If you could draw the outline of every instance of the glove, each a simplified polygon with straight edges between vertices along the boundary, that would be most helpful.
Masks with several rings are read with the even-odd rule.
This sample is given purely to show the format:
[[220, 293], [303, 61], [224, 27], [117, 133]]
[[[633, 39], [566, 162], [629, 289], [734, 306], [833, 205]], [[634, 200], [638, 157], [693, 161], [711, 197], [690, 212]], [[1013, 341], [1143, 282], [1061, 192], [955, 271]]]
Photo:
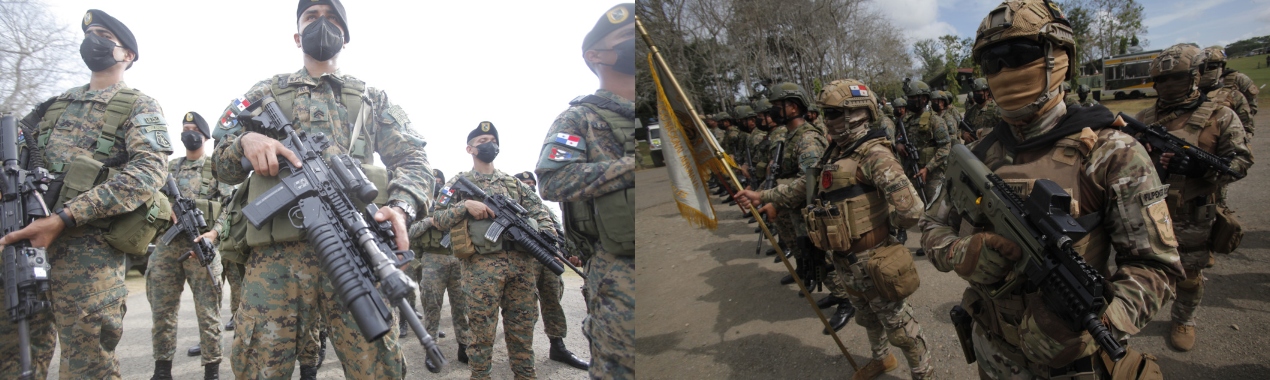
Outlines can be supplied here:
[[994, 284], [1002, 280], [1013, 268], [1013, 264], [1021, 257], [1022, 251], [1018, 244], [1000, 235], [990, 232], [982, 232], [969, 236], [960, 238], [950, 245], [948, 255], [955, 272], [964, 279], [971, 282], [986, 285]]
[[1025, 296], [1025, 307], [1024, 316], [1019, 326], [1019, 331], [1022, 351], [1027, 359], [1034, 362], [1046, 364], [1053, 368], [1064, 366], [1078, 359], [1093, 354], [1099, 347], [1088, 332], [1073, 330], [1068, 322], [1046, 308], [1042, 292], [1035, 292]]
[[809, 291], [815, 292], [823, 290], [822, 276], [826, 262], [825, 252], [815, 247], [812, 243], [810, 238], [806, 236], [799, 236], [798, 241], [803, 252], [802, 258], [798, 267], [799, 275]]

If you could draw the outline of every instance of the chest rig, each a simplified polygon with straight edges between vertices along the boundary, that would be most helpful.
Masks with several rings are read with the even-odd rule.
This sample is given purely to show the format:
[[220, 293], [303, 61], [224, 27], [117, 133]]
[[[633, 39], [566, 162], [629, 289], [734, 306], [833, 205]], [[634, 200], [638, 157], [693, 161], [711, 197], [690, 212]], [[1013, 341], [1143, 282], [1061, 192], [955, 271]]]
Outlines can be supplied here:
[[[575, 246], [583, 256], [589, 257], [594, 253], [593, 242], [598, 241], [606, 251], [618, 256], [633, 257], [635, 253], [634, 202], [635, 197], [633, 188], [628, 188], [601, 195], [591, 199], [560, 203], [564, 221], [566, 239]], [[634, 155], [635, 150], [635, 140], [633, 134], [639, 123], [633, 111], [626, 109], [609, 99], [595, 95], [587, 95], [572, 100], [569, 105], [585, 107], [599, 115], [606, 125], [614, 139], [622, 145], [626, 156]], [[595, 138], [595, 131], [603, 128], [591, 128], [592, 123], [588, 123], [587, 138]], [[592, 158], [589, 151], [583, 153], [587, 155], [587, 162], [601, 162], [596, 158]]]
[[[1217, 209], [1216, 201], [1218, 188], [1215, 183], [1200, 179], [1189, 179], [1184, 175], [1171, 173], [1163, 179], [1170, 189], [1166, 202], [1174, 220], [1181, 223], [1210, 224], [1216, 219]], [[1168, 132], [1206, 151], [1215, 153], [1221, 132], [1216, 123], [1211, 122], [1211, 118], [1220, 105], [1212, 100], [1206, 100], [1198, 107], [1192, 110], [1178, 110], [1162, 115], [1157, 114], [1155, 108], [1148, 109], [1142, 119], [1149, 123], [1164, 125]]]
[[[209, 157], [204, 157], [200, 166], [200, 177], [198, 190], [193, 198], [197, 208], [203, 211], [206, 225], [211, 226], [215, 226], [215, 220], [219, 215], [222, 209], [222, 204], [220, 200], [212, 198], [213, 193], [217, 190], [218, 184], [213, 176], [212, 169], [213, 165], [209, 161]], [[169, 176], [175, 176], [180, 172], [181, 168], [187, 161], [186, 157], [181, 157], [175, 164], [170, 166], [169, 171]]]
[[807, 180], [807, 207], [802, 210], [812, 242], [822, 250], [847, 253], [857, 253], [873, 248], [885, 240], [888, 234], [889, 206], [873, 184], [864, 178], [860, 170], [860, 163], [874, 147], [881, 146], [889, 150], [885, 132], [872, 131], [863, 139], [841, 150], [835, 149], [828, 152], [818, 165], [818, 175], [809, 173]]

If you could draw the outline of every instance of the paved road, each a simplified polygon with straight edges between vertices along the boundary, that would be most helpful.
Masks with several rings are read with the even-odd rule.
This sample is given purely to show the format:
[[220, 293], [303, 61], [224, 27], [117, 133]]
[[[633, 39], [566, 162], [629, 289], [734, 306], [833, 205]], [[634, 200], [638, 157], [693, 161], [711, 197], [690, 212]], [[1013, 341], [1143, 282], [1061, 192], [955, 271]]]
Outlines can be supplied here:
[[[781, 378], [845, 378], [854, 372], [831, 339], [821, 333], [822, 326], [794, 285], [781, 286], [776, 281], [787, 272], [769, 256], [754, 256], [756, 236], [735, 207], [714, 203], [721, 220], [716, 231], [693, 228], [680, 217], [672, 198], [664, 168], [638, 172], [637, 227], [639, 258], [637, 262], [640, 307], [637, 311], [637, 370], [641, 377], [758, 379]], [[1219, 255], [1216, 267], [1206, 271], [1207, 293], [1199, 314], [1197, 349], [1185, 354], [1169, 349], [1163, 339], [1169, 329], [1168, 305], [1130, 342], [1136, 349], [1155, 354], [1168, 378], [1256, 379], [1270, 377], [1270, 353], [1262, 349], [1270, 343], [1270, 210], [1270, 193], [1264, 190], [1270, 176], [1270, 163], [1255, 164], [1248, 178], [1232, 186], [1230, 194], [1247, 231], [1242, 247], [1232, 255]], [[940, 378], [977, 379], [976, 369], [965, 362], [948, 316], [949, 309], [959, 301], [966, 283], [954, 274], [937, 272], [927, 259], [916, 260], [923, 286], [909, 299], [933, 350], [933, 362]], [[864, 330], [853, 321], [839, 333], [858, 364], [869, 360]], [[1255, 152], [1270, 152], [1270, 139], [1263, 136], [1253, 142]], [[907, 364], [881, 378], [908, 378]], [[916, 250], [921, 233], [911, 230], [908, 246]], [[1258, 116], [1260, 125], [1270, 123], [1269, 113]]]
[[[124, 323], [125, 332], [117, 350], [124, 379], [149, 379], [153, 372], [153, 353], [150, 333], [152, 324], [149, 304], [146, 298], [144, 277], [138, 271], [130, 271], [126, 281], [129, 291], [127, 302], [128, 309]], [[416, 338], [404, 342], [409, 371], [407, 379], [467, 379], [471, 373], [468, 366], [454, 359], [457, 351], [447, 299], [442, 312], [441, 330], [447, 332], [447, 337], [439, 340], [440, 347], [451, 363], [439, 374], [432, 374], [425, 369], [423, 363], [424, 353]], [[173, 376], [178, 379], [201, 379], [203, 372], [198, 357], [185, 356], [185, 349], [198, 344], [197, 324], [193, 309], [193, 300], [188, 285], [182, 295], [182, 307], [179, 313], [177, 353], [173, 365]], [[568, 322], [568, 335], [565, 340], [568, 347], [585, 360], [590, 358], [586, 339], [579, 329], [587, 311], [580, 292], [583, 280], [572, 272], [566, 271], [564, 278], [566, 291], [562, 302]], [[585, 379], [587, 373], [548, 359], [549, 343], [540, 321], [535, 330], [534, 345], [537, 377], [547, 379]], [[493, 378], [512, 378], [500, 324], [494, 346]], [[344, 375], [333, 349], [328, 348], [325, 363], [319, 373], [318, 379], [343, 379]], [[227, 356], [220, 368], [221, 379], [235, 379]], [[224, 332], [222, 339], [223, 351], [228, 357], [233, 340], [233, 332]], [[230, 315], [228, 295], [230, 289], [226, 287], [221, 316], [227, 319]], [[57, 374], [58, 360], [56, 355], [50, 373]], [[292, 378], [299, 379], [298, 366]]]

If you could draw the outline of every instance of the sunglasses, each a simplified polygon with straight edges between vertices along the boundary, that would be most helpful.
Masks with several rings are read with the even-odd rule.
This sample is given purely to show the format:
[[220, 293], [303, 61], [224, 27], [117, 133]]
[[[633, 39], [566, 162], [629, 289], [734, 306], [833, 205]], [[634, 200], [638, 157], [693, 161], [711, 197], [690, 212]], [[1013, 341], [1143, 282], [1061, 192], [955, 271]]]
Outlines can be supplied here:
[[843, 117], [848, 111], [846, 108], [831, 107], [823, 108], [823, 113], [826, 119], [833, 120]]
[[1158, 83], [1166, 83], [1174, 81], [1183, 80], [1189, 80], [1191, 77], [1191, 73], [1187, 72], [1177, 72], [1179, 73], [1174, 73], [1156, 76], [1152, 78], [1153, 82]]
[[1045, 56], [1045, 49], [1041, 44], [1028, 40], [1019, 40], [1015, 39], [986, 48], [980, 55], [979, 63], [985, 75], [995, 74], [1006, 68], [1016, 68], [1035, 61]]

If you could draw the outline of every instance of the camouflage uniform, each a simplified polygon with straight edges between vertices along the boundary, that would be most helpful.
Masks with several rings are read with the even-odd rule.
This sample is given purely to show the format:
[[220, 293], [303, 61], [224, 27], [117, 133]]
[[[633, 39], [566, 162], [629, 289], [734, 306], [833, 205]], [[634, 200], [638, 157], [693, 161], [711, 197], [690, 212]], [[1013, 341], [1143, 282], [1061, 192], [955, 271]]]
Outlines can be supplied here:
[[1213, 102], [1231, 109], [1236, 114], [1238, 119], [1248, 133], [1246, 137], [1251, 137], [1252, 132], [1255, 128], [1251, 104], [1247, 97], [1233, 87], [1224, 87], [1208, 92], [1207, 97]]
[[[1256, 115], [1258, 108], [1257, 102], [1258, 100], [1259, 89], [1251, 79], [1245, 74], [1228, 69], [1223, 77], [1223, 83], [1225, 87], [1230, 87], [1235, 89], [1244, 95], [1247, 100], [1251, 115]], [[1254, 133], [1254, 129], [1246, 127], [1249, 135]]]
[[[865, 269], [870, 257], [879, 249], [899, 244], [888, 235], [889, 225], [873, 226], [880, 233], [852, 240], [852, 249], [846, 252], [832, 251], [837, 279], [849, 289], [843, 293], [859, 312], [856, 318], [858, 324], [866, 328], [874, 360], [882, 361], [890, 355], [888, 343], [901, 348], [909, 364], [914, 379], [922, 379], [934, 375], [930, 362], [930, 348], [920, 326], [914, 318], [914, 311], [905, 300], [891, 301], [877, 296], [874, 282]], [[858, 154], [858, 170], [855, 174], [862, 184], [874, 187], [892, 210], [887, 218], [895, 222], [899, 228], [908, 228], [915, 225], [924, 205], [905, 174], [901, 164], [892, 152], [889, 141], [861, 145], [862, 151], [849, 152], [837, 143], [826, 152], [836, 163]], [[761, 193], [761, 201], [802, 206], [806, 204], [806, 177], [799, 177], [792, 182]], [[851, 132], [851, 141], [864, 140], [871, 130], [859, 129]], [[819, 173], [824, 167], [818, 166], [811, 169]], [[882, 139], [882, 134], [869, 136]], [[862, 246], [868, 248], [854, 249]]]
[[[527, 253], [517, 250], [506, 249], [491, 253], [478, 253], [461, 259], [471, 334], [471, 345], [468, 349], [472, 379], [489, 379], [492, 368], [491, 361], [499, 312], [502, 308], [503, 323], [510, 364], [516, 379], [535, 379], [533, 343], [533, 329], [538, 319], [538, 295], [536, 286], [542, 264]], [[502, 195], [528, 210], [527, 216], [536, 220], [541, 231], [555, 233], [549, 213], [534, 190], [508, 174], [496, 170], [491, 174], [482, 174], [474, 171], [462, 172], [450, 179], [441, 192], [445, 194], [454, 193], [439, 204], [432, 217], [437, 229], [455, 232], [454, 228], [471, 219], [463, 200], [469, 199], [466, 193], [450, 190], [458, 178], [466, 178], [490, 195]]]
[[[120, 169], [120, 173], [65, 203], [64, 208], [75, 220], [77, 227], [67, 227], [46, 249], [52, 269], [49, 273], [50, 287], [49, 294], [61, 349], [60, 378], [118, 378], [120, 370], [114, 351], [121, 337], [127, 290], [124, 284], [126, 254], [104, 242], [104, 229], [89, 225], [93, 221], [111, 218], [132, 211], [157, 194], [166, 177], [165, 162], [171, 149], [161, 108], [153, 98], [139, 93], [126, 118], [118, 130], [119, 142], [111, 147], [108, 158], [125, 152], [130, 158]], [[106, 106], [113, 97], [128, 86], [121, 82], [101, 90], [89, 90], [87, 85], [70, 89], [57, 99], [70, 101], [48, 136], [32, 135], [31, 138], [47, 138], [47, 148], [41, 153], [48, 168], [71, 162], [72, 157], [80, 155], [91, 156], [105, 122]], [[43, 332], [38, 324], [32, 324], [33, 339], [51, 336]], [[34, 350], [32, 357], [38, 359], [51, 354]], [[33, 344], [33, 350], [43, 348], [41, 344]]]
[[[599, 113], [588, 107], [579, 105], [568, 108], [557, 117], [548, 131], [541, 158], [535, 171], [539, 180], [540, 191], [544, 199], [560, 202], [584, 201], [635, 187], [635, 163], [633, 155], [628, 153], [622, 141], [633, 137], [616, 136], [615, 130]], [[584, 327], [584, 333], [590, 340], [591, 361], [589, 371], [591, 378], [634, 379], [635, 309], [635, 261], [633, 256], [619, 256], [605, 248], [599, 240], [589, 241], [595, 254], [587, 261], [585, 289], [589, 314]], [[559, 132], [579, 136], [586, 144], [584, 149], [571, 149], [552, 142]], [[595, 95], [611, 100], [625, 110], [634, 113], [634, 102], [600, 88]], [[562, 160], [554, 160], [546, 154], [554, 149], [564, 149], [574, 154]]]
[[[944, 119], [937, 115], [928, 107], [921, 113], [908, 113], [905, 118], [904, 125], [908, 136], [913, 146], [920, 150], [919, 165], [927, 169], [925, 188], [918, 190], [924, 192], [926, 199], [931, 200], [938, 193], [943, 177], [947, 157], [953, 141], [949, 133], [949, 129]], [[910, 177], [916, 173], [909, 173]]]
[[965, 115], [965, 120], [976, 132], [977, 138], [981, 139], [985, 136], [1002, 121], [1000, 112], [1001, 112], [994, 99], [988, 99], [984, 104], [975, 104], [967, 109]]
[[756, 189], [765, 178], [767, 168], [770, 161], [770, 155], [763, 149], [767, 143], [769, 132], [756, 128], [750, 133], [750, 137], [748, 143], [748, 148], [751, 152], [752, 168], [753, 172], [757, 173], [758, 177], [752, 180], [757, 181], [754, 185]]
[[[243, 298], [239, 307], [232, 358], [235, 375], [240, 378], [290, 378], [298, 356], [317, 347], [306, 348], [305, 339], [316, 342], [311, 336], [325, 323], [347, 377], [368, 378], [399, 378], [405, 375], [405, 363], [397, 340], [396, 323], [392, 323], [392, 331], [376, 341], [366, 342], [348, 310], [340, 302], [313, 249], [307, 241], [299, 240], [253, 246], [243, 279]], [[390, 199], [403, 201], [424, 210], [430, 202], [434, 180], [423, 147], [426, 141], [411, 129], [404, 111], [391, 103], [385, 92], [367, 87], [364, 94], [374, 108], [364, 108], [371, 121], [363, 128], [373, 137], [367, 148], [377, 153], [387, 167], [392, 183], [387, 190]], [[257, 103], [272, 92], [271, 87], [290, 88], [295, 91], [293, 108], [282, 110], [295, 116], [295, 130], [325, 133], [333, 142], [324, 154], [348, 153], [355, 115], [349, 115], [332, 84], [347, 86], [360, 82], [355, 78], [337, 73], [312, 78], [304, 68], [295, 73], [279, 75], [258, 83], [243, 97], [250, 103]], [[227, 136], [217, 143], [214, 174], [219, 181], [230, 184], [243, 183], [248, 174], [240, 164], [243, 152], [237, 136]]]
[[957, 144], [964, 144], [960, 136], [960, 132], [961, 130], [959, 125], [963, 118], [959, 111], [950, 103], [949, 107], [943, 111], [941, 116], [944, 120], [945, 125], [951, 133], [949, 138]]
[[[230, 307], [231, 311], [230, 320], [232, 320], [238, 312], [242, 294], [242, 284], [245, 268], [243, 264], [232, 261], [224, 256], [224, 250], [221, 250], [222, 256], [222, 277], [224, 281], [230, 288]], [[227, 212], [222, 212], [216, 221], [214, 225], [218, 233], [218, 239], [227, 237], [229, 234], [229, 221]]]
[[425, 329], [435, 334], [440, 327], [441, 311], [443, 307], [444, 297], [448, 292], [453, 328], [458, 344], [469, 345], [471, 340], [467, 316], [468, 312], [460, 261], [446, 248], [428, 248], [415, 244], [420, 242], [419, 236], [424, 232], [422, 223], [416, 223], [410, 228], [412, 248], [416, 253], [416, 260], [408, 265], [412, 267], [407, 273], [416, 278], [422, 297], [421, 307], [424, 314]]
[[[169, 244], [157, 243], [155, 251], [150, 256], [146, 273], [147, 298], [152, 309], [152, 331], [153, 355], [156, 361], [171, 361], [176, 350], [177, 315], [180, 305], [180, 297], [188, 280], [194, 298], [200, 338], [201, 364], [221, 363], [221, 334], [220, 309], [222, 295], [213, 278], [208, 275], [208, 269], [200, 264], [196, 257], [191, 257], [184, 261], [177, 261], [183, 254], [193, 249], [193, 244], [184, 234], [180, 234]], [[223, 201], [232, 191], [232, 187], [221, 183], [204, 184], [202, 174], [204, 165], [211, 165], [212, 159], [205, 157], [192, 161], [182, 157], [169, 161], [168, 170], [184, 198]], [[212, 269], [216, 277], [220, 277], [223, 271], [219, 253], [216, 253]]]

